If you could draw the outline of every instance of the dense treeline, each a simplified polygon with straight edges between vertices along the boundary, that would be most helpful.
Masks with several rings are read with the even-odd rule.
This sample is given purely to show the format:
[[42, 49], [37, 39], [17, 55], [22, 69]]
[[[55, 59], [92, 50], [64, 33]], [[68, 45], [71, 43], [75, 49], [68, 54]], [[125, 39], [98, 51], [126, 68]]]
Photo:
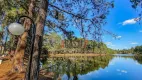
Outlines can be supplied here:
[[142, 45], [140, 46], [136, 46], [133, 52], [135, 53], [133, 54], [142, 54]]
[[62, 39], [61, 36], [55, 33], [51, 33], [44, 36], [44, 46], [43, 46], [46, 50], [47, 48], [49, 52], [56, 53], [97, 53], [108, 54], [112, 54], [116, 53], [116, 51], [111, 49], [106, 46], [107, 45], [101, 42], [98, 42], [93, 40], [89, 40], [81, 38], [74, 37], [71, 39], [66, 38], [68, 39]]
[[129, 49], [117, 50], [117, 53], [124, 54], [126, 54], [133, 53], [134, 49], [135, 48], [130, 48], [132, 49]]
[[130, 49], [117, 50], [118, 53], [125, 54], [131, 53], [136, 54], [142, 54], [142, 44], [141, 46], [137, 46], [133, 48], [133, 47]]

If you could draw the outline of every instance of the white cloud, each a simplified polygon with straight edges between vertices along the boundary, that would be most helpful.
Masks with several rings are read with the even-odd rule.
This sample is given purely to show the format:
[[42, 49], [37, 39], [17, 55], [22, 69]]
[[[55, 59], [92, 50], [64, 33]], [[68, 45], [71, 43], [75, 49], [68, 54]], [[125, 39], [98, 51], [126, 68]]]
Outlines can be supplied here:
[[115, 38], [119, 39], [123, 36], [118, 36]]
[[116, 71], [123, 73], [128, 73], [126, 72], [128, 71], [124, 70], [117, 69]]
[[136, 42], [132, 42], [129, 44], [133, 44], [134, 45], [139, 43]]
[[112, 45], [112, 43], [110, 42], [106, 42], [106, 45]]
[[132, 18], [134, 19], [129, 19], [124, 21], [123, 23], [122, 21], [122, 25], [134, 24], [140, 20], [140, 18]]
[[133, 19], [130, 19], [125, 21], [121, 24], [124, 25], [131, 24], [135, 24], [137, 22]]
[[108, 46], [114, 47], [115, 45], [112, 44], [112, 42], [106, 42], [105, 44]]

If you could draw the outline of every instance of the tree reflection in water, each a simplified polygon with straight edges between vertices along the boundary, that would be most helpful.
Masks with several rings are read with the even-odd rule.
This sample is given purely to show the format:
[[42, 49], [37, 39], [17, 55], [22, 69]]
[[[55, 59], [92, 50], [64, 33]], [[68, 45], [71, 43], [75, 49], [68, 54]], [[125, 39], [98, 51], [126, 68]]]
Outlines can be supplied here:
[[53, 75], [49, 77], [52, 77], [53, 79], [54, 80], [61, 80], [62, 76], [66, 74], [67, 76], [66, 80], [78, 80], [78, 75], [83, 75], [88, 73], [92, 71], [99, 70], [100, 68], [104, 68], [103, 69], [108, 66], [108, 65], [110, 61], [114, 57], [132, 58], [132, 59], [137, 61], [138, 63], [142, 64], [142, 56], [119, 56], [121, 55], [117, 56], [116, 55], [114, 56], [105, 56], [89, 57], [56, 57], [48, 58], [47, 62], [44, 64], [44, 68], [48, 71], [46, 72], [53, 73]]
[[140, 56], [141, 55], [136, 55], [135, 57], [134, 55], [134, 60], [135, 60], [140, 64], [142, 64], [142, 55]]
[[61, 57], [55, 58], [56, 57], [48, 58], [48, 59], [46, 63], [44, 65], [44, 69], [45, 67], [48, 72], [52, 72], [54, 73], [53, 80], [61, 80], [61, 77], [65, 74], [67, 75], [68, 79], [69, 80], [78, 80], [78, 74], [83, 75], [83, 74], [87, 74], [88, 72], [98, 70], [100, 68], [105, 68], [109, 63], [109, 61], [114, 57], [112, 56], [99, 56], [95, 57], [64, 57], [66, 58]]
[[142, 55], [138, 55], [128, 54], [119, 54], [114, 56], [118, 57], [129, 58], [130, 58], [137, 61], [139, 64], [142, 64]]

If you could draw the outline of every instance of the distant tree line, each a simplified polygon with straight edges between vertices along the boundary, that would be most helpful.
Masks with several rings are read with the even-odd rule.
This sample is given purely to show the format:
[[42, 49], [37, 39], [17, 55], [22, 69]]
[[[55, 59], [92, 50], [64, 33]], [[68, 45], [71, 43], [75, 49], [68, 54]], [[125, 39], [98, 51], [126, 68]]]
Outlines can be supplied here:
[[99, 42], [92, 40], [90, 40], [82, 38], [73, 37], [69, 39], [68, 38], [64, 39], [60, 38], [62, 37], [56, 33], [50, 33], [44, 36], [44, 46], [42, 46], [50, 52], [53, 53], [97, 53], [108, 54], [112, 54], [116, 53], [116, 51], [107, 47], [106, 44], [102, 43], [104, 42]]
[[117, 53], [124, 54], [126, 54], [133, 53], [134, 49], [135, 48], [130, 48], [132, 49], [127, 49], [117, 50]]
[[133, 47], [130, 49], [117, 50], [117, 53], [126, 54], [132, 53], [133, 54], [142, 54], [142, 44], [141, 46], [137, 46], [133, 48]]
[[133, 52], [135, 53], [133, 54], [142, 54], [142, 45], [140, 46], [136, 46]]

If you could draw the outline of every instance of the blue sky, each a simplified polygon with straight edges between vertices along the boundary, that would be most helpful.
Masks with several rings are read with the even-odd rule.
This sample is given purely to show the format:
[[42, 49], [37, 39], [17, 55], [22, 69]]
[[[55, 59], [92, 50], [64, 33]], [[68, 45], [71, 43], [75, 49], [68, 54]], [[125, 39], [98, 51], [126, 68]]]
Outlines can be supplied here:
[[[138, 45], [142, 45], [141, 40], [142, 42], [142, 36], [141, 38], [142, 32], [142, 24], [140, 25], [138, 21], [137, 23], [134, 19], [138, 18], [138, 14], [140, 10], [133, 9], [131, 6], [130, 0], [115, 0], [114, 2], [115, 7], [112, 9], [110, 11], [109, 15], [107, 17], [107, 24], [104, 26], [103, 27], [104, 29], [117, 35], [119, 39], [115, 39], [110, 35], [103, 35], [102, 39], [105, 44], [110, 48], [115, 49], [128, 49], [132, 47], [134, 47]], [[75, 35], [79, 37], [81, 37], [79, 33], [79, 31], [72, 27], [70, 30], [74, 30], [75, 31]]]
[[142, 23], [140, 26], [139, 22], [137, 22], [133, 19], [138, 18], [138, 11], [134, 9], [131, 6], [131, 2], [130, 4], [129, 0], [115, 0], [115, 6], [114, 8], [110, 10], [110, 13], [107, 18], [107, 22], [108, 22], [103, 28], [113, 33], [118, 35], [120, 39], [119, 40], [117, 39], [118, 40], [112, 39], [114, 38], [109, 35], [105, 35], [103, 36], [103, 40], [107, 45], [109, 47], [115, 49], [126, 49], [137, 46], [138, 45], [142, 45], [141, 40], [142, 42]]
[[[106, 35], [108, 34], [102, 36], [103, 41], [109, 48], [116, 49], [128, 49], [132, 47], [134, 47], [138, 45], [142, 45], [141, 40], [142, 42], [142, 36], [141, 38], [142, 32], [142, 23], [140, 26], [139, 22], [135, 21], [134, 19], [138, 18], [138, 14], [140, 10], [140, 9], [138, 10], [137, 8], [137, 10], [132, 8], [131, 5], [130, 0], [114, 0], [114, 5], [116, 6], [112, 9], [110, 11], [109, 15], [107, 17], [107, 24], [104, 26], [103, 27], [104, 29], [117, 35], [121, 39], [115, 39], [110, 35]], [[83, 37], [79, 34], [81, 33], [76, 29], [75, 25], [72, 25], [69, 29], [69, 30], [73, 30], [75, 32], [75, 36], [79, 37]], [[89, 38], [90, 40], [90, 37]]]

